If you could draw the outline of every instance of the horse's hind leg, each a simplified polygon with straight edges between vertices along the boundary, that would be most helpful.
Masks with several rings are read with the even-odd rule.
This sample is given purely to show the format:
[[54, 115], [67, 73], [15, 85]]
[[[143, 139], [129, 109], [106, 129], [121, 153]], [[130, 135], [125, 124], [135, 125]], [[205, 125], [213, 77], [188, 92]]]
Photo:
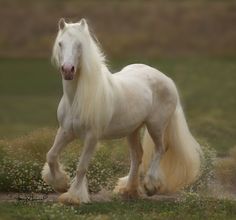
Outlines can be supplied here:
[[140, 129], [137, 129], [136, 131], [131, 134], [127, 137], [128, 142], [130, 151], [131, 164], [130, 169], [128, 176], [119, 179], [118, 183], [114, 190], [115, 192], [120, 194], [125, 198], [134, 198], [138, 196], [139, 194], [139, 167], [141, 163], [143, 152], [141, 144], [140, 139], [139, 133]]
[[154, 143], [154, 154], [148, 170], [146, 175], [144, 179], [144, 187], [148, 195], [152, 195], [159, 191], [161, 191], [162, 185], [162, 180], [163, 174], [160, 168], [160, 162], [162, 157], [165, 152], [164, 139], [164, 133], [168, 123], [169, 119], [168, 115], [166, 114], [161, 117], [160, 116], [162, 115], [156, 115], [156, 120], [153, 119], [149, 121], [146, 125], [149, 133]]
[[66, 192], [69, 186], [69, 178], [66, 174], [59, 162], [58, 159], [59, 154], [64, 147], [71, 141], [73, 140], [73, 136], [61, 128], [59, 128], [53, 145], [52, 147], [47, 154], [47, 162], [46, 162], [42, 171], [42, 177], [45, 182], [50, 185], [52, 185], [55, 190], [56, 191], [61, 192]]

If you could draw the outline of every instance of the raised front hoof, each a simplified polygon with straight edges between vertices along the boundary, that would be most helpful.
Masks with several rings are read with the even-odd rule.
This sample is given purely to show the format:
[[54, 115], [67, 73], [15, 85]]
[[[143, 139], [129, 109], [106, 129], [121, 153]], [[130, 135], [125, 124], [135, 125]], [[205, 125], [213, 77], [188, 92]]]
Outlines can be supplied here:
[[61, 176], [59, 180], [56, 182], [54, 181], [52, 185], [51, 183], [51, 185], [55, 191], [59, 193], [63, 193], [67, 192], [70, 186], [69, 181], [69, 177], [66, 175], [62, 175], [64, 176]]
[[65, 192], [67, 193], [64, 193], [58, 197], [58, 202], [63, 204], [66, 205], [78, 205], [76, 206], [80, 205], [80, 201], [79, 198], [78, 198], [73, 195], [72, 196], [69, 192]]
[[42, 171], [42, 178], [47, 184], [52, 186], [55, 191], [61, 193], [67, 192], [67, 190], [69, 189], [70, 183], [69, 185], [70, 179], [63, 169], [60, 167], [59, 173], [58, 171], [55, 175], [56, 176], [53, 176], [47, 163], [45, 163], [45, 164]]
[[58, 186], [53, 186], [53, 188], [56, 192], [60, 193], [64, 193], [68, 191], [69, 187], [69, 184], [64, 184], [66, 185]]

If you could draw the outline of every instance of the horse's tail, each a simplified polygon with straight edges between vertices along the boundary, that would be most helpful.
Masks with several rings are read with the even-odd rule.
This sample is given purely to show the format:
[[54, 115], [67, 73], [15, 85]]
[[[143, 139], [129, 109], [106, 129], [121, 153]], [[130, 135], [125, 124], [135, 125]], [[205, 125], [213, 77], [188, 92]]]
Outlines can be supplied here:
[[[166, 152], [163, 155], [160, 164], [160, 176], [158, 177], [161, 182], [161, 186], [159, 189], [161, 193], [175, 192], [183, 187], [188, 185], [196, 180], [200, 173], [200, 166], [201, 154], [202, 154], [200, 146], [190, 133], [182, 108], [179, 102], [178, 103], [176, 109], [170, 120], [165, 132], [164, 136], [164, 140]], [[151, 161], [154, 150], [154, 144], [146, 129], [143, 142], [143, 151], [144, 151], [142, 163], [142, 171], [144, 175], [148, 168]]]

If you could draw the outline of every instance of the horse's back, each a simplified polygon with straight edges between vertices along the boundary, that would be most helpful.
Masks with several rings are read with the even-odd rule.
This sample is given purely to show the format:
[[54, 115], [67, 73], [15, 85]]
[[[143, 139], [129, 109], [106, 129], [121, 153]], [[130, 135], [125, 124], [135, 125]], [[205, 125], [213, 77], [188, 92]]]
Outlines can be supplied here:
[[167, 81], [171, 79], [157, 69], [145, 64], [141, 64], [137, 63], [138, 64], [131, 64], [126, 66], [119, 72], [115, 73], [116, 76], [121, 77], [131, 77], [140, 78], [141, 80], [145, 79], [153, 81], [162, 81], [166, 80]]
[[145, 90], [150, 92], [152, 99], [152, 103], [157, 106], [160, 107], [160, 105], [169, 105], [169, 104], [173, 106], [174, 110], [177, 103], [178, 95], [178, 93], [175, 84], [172, 79], [167, 76], [158, 70], [150, 66], [143, 64], [132, 64], [123, 68], [118, 74], [118, 78], [122, 78], [124, 84], [133, 86], [131, 85], [135, 82], [136, 86], [132, 88], [140, 89], [145, 88]]
[[132, 64], [125, 66], [121, 71], [114, 74], [119, 80], [124, 81], [124, 83], [130, 84], [135, 83], [146, 85], [148, 87], [153, 91], [151, 92], [157, 92], [159, 93], [164, 90], [170, 90], [176, 93], [176, 90], [175, 85], [171, 78], [170, 78], [161, 72], [157, 69], [152, 67], [145, 64]]

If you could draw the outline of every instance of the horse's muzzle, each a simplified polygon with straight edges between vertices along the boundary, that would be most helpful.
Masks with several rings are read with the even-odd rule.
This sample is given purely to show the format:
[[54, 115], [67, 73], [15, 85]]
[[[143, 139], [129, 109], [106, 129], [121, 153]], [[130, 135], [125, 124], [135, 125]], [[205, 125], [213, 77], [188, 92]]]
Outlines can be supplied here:
[[65, 64], [61, 66], [61, 71], [62, 75], [65, 80], [73, 80], [75, 73], [75, 67], [72, 65], [69, 64]]
[[67, 80], [73, 80], [74, 76], [74, 73], [70, 74], [62, 74], [64, 79]]

